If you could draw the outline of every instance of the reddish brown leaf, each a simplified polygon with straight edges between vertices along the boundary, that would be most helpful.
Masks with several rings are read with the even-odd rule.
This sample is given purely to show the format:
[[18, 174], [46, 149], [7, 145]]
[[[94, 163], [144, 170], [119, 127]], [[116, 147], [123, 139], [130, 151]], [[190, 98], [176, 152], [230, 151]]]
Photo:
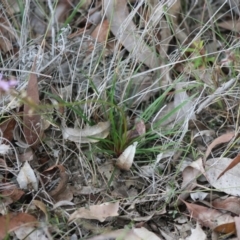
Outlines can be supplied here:
[[9, 119], [5, 121], [0, 124], [0, 128], [3, 134], [3, 138], [8, 139], [6, 140], [12, 141], [13, 139], [13, 131], [15, 127], [16, 123], [15, 119], [11, 117], [10, 119], [9, 117]]
[[230, 132], [225, 134], [224, 134], [217, 138], [209, 145], [205, 154], [204, 160], [206, 160], [210, 153], [211, 153], [212, 149], [216, 147], [216, 146], [220, 144], [230, 142], [228, 141], [232, 140], [235, 135], [235, 133], [234, 132]]
[[9, 214], [1, 216], [0, 217], [0, 239], [5, 239], [3, 238], [7, 235], [6, 234], [24, 225], [25, 226], [37, 226], [38, 223], [36, 218], [33, 216], [29, 214], [25, 213], [16, 213], [18, 214], [13, 213], [9, 213]]
[[239, 153], [227, 167], [218, 177], [217, 179], [218, 179], [225, 173], [229, 170], [236, 166], [240, 161], [240, 155]]
[[188, 203], [182, 200], [186, 205], [190, 213], [190, 216], [201, 223], [203, 225], [215, 231], [223, 233], [231, 233], [236, 231], [235, 226], [234, 220], [232, 216], [228, 214], [224, 214], [221, 212], [217, 210], [205, 207], [195, 204]]
[[39, 142], [39, 138], [41, 135], [41, 118], [40, 114], [36, 112], [37, 108], [39, 104], [39, 93], [38, 86], [37, 77], [35, 73], [31, 73], [30, 76], [27, 88], [27, 96], [28, 96], [24, 105], [23, 124], [23, 130], [25, 137], [26, 142], [30, 145], [36, 144]]

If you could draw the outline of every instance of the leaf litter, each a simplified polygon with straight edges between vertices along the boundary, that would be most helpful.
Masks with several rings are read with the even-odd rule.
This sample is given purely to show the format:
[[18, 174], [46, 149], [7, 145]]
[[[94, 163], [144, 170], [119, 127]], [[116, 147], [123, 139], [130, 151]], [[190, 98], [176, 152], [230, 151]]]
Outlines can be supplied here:
[[87, 1], [37, 1], [17, 2], [4, 0], [1, 8], [0, 45], [1, 54], [0, 109], [1, 114], [0, 127], [1, 132], [0, 157], [0, 191], [2, 199], [0, 222], [7, 227], [0, 231], [0, 238], [7, 236], [18, 239], [67, 239], [106, 239], [110, 237], [120, 239], [209, 239], [215, 235], [219, 238], [239, 237], [238, 217], [239, 199], [238, 171], [239, 165], [239, 103], [238, 98], [239, 78], [238, 67], [240, 62], [237, 35], [239, 12], [232, 1], [205, 4], [203, 0], [192, 3], [185, 1]]

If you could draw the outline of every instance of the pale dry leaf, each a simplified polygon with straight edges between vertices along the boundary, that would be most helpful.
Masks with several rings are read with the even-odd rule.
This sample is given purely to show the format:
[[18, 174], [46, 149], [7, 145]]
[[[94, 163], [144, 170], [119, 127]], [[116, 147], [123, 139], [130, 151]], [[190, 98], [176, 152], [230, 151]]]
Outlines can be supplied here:
[[22, 226], [17, 229], [13, 230], [16, 235], [18, 239], [31, 240], [37, 240], [35, 239], [42, 240], [48, 240], [49, 238], [45, 236], [45, 234], [43, 230], [41, 229], [37, 229], [33, 227], [29, 226]]
[[57, 92], [60, 93], [56, 95], [59, 95], [64, 101], [68, 101], [71, 100], [73, 88], [73, 84], [70, 84], [64, 87], [57, 87]]
[[88, 240], [104, 240], [115, 239], [134, 240], [162, 240], [157, 235], [143, 227], [139, 228], [127, 229], [121, 229], [97, 236], [96, 237], [88, 238]]
[[[177, 83], [176, 86], [176, 93], [174, 97], [174, 102], [172, 102], [168, 103], [165, 107], [161, 109], [155, 118], [154, 121], [156, 124], [158, 121], [162, 121], [160, 125], [160, 126], [165, 127], [169, 129], [171, 128], [178, 123], [180, 123], [183, 121], [195, 119], [196, 117], [194, 113], [194, 102], [192, 98], [188, 96], [187, 92], [183, 88], [186, 83]], [[166, 115], [170, 115], [163, 122], [162, 119], [166, 117]]]
[[194, 201], [201, 201], [205, 199], [207, 197], [208, 193], [204, 192], [197, 191], [197, 192], [190, 193], [191, 199]]
[[10, 145], [2, 144], [0, 144], [0, 154], [4, 154], [3, 155], [7, 154], [10, 149]]
[[192, 190], [195, 186], [196, 182], [196, 180], [201, 174], [205, 174], [205, 169], [204, 171], [203, 165], [202, 158], [200, 158], [195, 161], [194, 161], [184, 168], [183, 173], [182, 171], [183, 180], [182, 185], [182, 189], [186, 187], [186, 185], [188, 190]]
[[240, 166], [239, 164], [237, 165], [233, 168], [229, 170], [222, 176], [218, 180], [218, 177], [223, 170], [232, 162], [232, 159], [228, 158], [214, 158], [206, 161], [205, 169], [206, 171], [206, 175], [207, 179], [212, 186], [219, 190], [232, 195], [235, 196], [240, 196], [240, 183], [239, 185], [240, 180], [240, 176], [239, 174], [240, 170]]
[[62, 131], [64, 140], [65, 139], [78, 143], [95, 143], [99, 141], [99, 139], [103, 139], [107, 137], [109, 135], [110, 127], [110, 122], [108, 121], [104, 122], [100, 122], [96, 125], [92, 126], [87, 126], [83, 129], [71, 128], [63, 128]]
[[98, 205], [93, 205], [88, 207], [90, 208], [83, 208], [85, 207], [80, 208], [70, 215], [68, 222], [70, 222], [76, 219], [82, 218], [87, 219], [93, 219], [101, 221], [99, 222], [103, 222], [107, 219], [105, 218], [111, 217], [118, 216], [119, 204], [118, 200], [117, 202], [113, 203], [105, 203]]
[[143, 41], [143, 37], [139, 35], [136, 27], [131, 18], [135, 15], [130, 15], [128, 11], [127, 5], [127, 1], [125, 0], [120, 1], [104, 0], [104, 10], [106, 13], [107, 18], [110, 24], [110, 28], [112, 32], [115, 36], [128, 51], [141, 62], [145, 64], [150, 68], [156, 68], [160, 66], [160, 60], [157, 56], [157, 54], [153, 52], [149, 46]]
[[227, 82], [223, 83], [220, 87], [215, 90], [215, 92], [210, 95], [208, 95], [207, 99], [204, 101], [199, 105], [197, 111], [196, 109], [196, 114], [200, 114], [201, 111], [205, 108], [209, 106], [213, 101], [215, 99], [219, 97], [222, 97], [222, 94], [227, 92], [235, 83], [237, 81], [238, 77], [231, 79]]
[[115, 163], [117, 167], [123, 170], [129, 170], [131, 167], [134, 160], [136, 149], [138, 142], [134, 142], [132, 145], [128, 146], [118, 158]]
[[191, 229], [191, 236], [187, 237], [186, 240], [206, 240], [207, 238], [206, 234], [204, 232], [198, 222], [197, 223], [196, 227], [195, 229]]
[[76, 205], [72, 202], [67, 200], [61, 200], [63, 201], [59, 201], [53, 205], [53, 209], [55, 209], [62, 206], [72, 206]]
[[224, 170], [218, 177], [218, 179], [228, 171], [234, 167], [238, 164], [240, 163], [240, 154], [238, 154], [232, 161], [229, 166], [228, 165], [226, 169], [224, 169]]
[[25, 189], [29, 190], [30, 185], [36, 192], [38, 189], [38, 181], [33, 170], [27, 161], [26, 161], [23, 166], [20, 170], [20, 171], [17, 177], [17, 181], [21, 189]]

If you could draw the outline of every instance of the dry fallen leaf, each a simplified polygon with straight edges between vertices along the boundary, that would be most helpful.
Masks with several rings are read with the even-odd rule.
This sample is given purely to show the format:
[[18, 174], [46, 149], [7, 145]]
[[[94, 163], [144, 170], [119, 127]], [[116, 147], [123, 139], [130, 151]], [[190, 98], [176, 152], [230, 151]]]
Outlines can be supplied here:
[[218, 177], [218, 180], [223, 174], [224, 176], [224, 172], [225, 173], [237, 165], [240, 161], [240, 154], [238, 154], [227, 167]]
[[151, 232], [145, 228], [143, 227], [139, 228], [127, 229], [121, 229], [97, 236], [96, 237], [88, 238], [88, 240], [107, 240], [111, 239], [132, 240], [162, 240], [157, 235]]
[[195, 229], [191, 229], [191, 236], [187, 237], [186, 240], [206, 240], [207, 238], [206, 234], [204, 232], [198, 222], [197, 223], [196, 227]]
[[138, 142], [134, 142], [132, 145], [128, 146], [118, 158], [116, 161], [115, 165], [119, 168], [123, 170], [129, 170], [131, 168], [135, 155], [136, 149], [136, 145], [137, 147]]
[[43, 229], [37, 229], [33, 227], [29, 226], [21, 226], [20, 228], [13, 230], [17, 238], [17, 239], [32, 240], [51, 240], [47, 237], [46, 237]]
[[0, 192], [0, 193], [3, 198], [1, 201], [6, 206], [12, 203], [17, 201], [23, 196], [24, 192], [25, 191], [20, 190], [15, 184], [11, 183], [6, 183], [5, 182], [4, 187]]
[[62, 130], [63, 134], [63, 138], [78, 143], [95, 143], [99, 141], [99, 139], [103, 139], [107, 137], [109, 133], [110, 127], [110, 122], [108, 121], [106, 122], [100, 122], [96, 125], [92, 126], [87, 126], [83, 129], [69, 128], [63, 128]]
[[228, 197], [225, 199], [220, 199], [222, 198], [216, 199], [212, 202], [212, 206], [217, 209], [229, 211], [235, 214], [240, 215], [240, 198], [238, 197]]
[[[39, 99], [39, 94], [37, 76], [35, 73], [31, 73], [29, 79], [26, 92], [27, 92], [27, 96], [26, 101], [24, 105], [23, 122], [23, 130], [26, 142], [30, 145], [34, 145], [38, 144], [40, 139], [38, 139], [42, 136], [41, 121], [41, 116], [40, 114], [36, 112], [38, 106], [40, 102]], [[35, 68], [34, 66], [33, 69]]]
[[100, 23], [95, 29], [92, 33], [91, 36], [95, 39], [97, 40], [97, 42], [104, 43], [105, 43], [108, 36], [109, 30], [109, 23], [107, 19], [106, 19], [102, 22], [100, 22]]
[[235, 224], [236, 226], [236, 230], [237, 236], [238, 238], [236, 239], [240, 239], [240, 217], [234, 217]]
[[68, 222], [70, 222], [76, 219], [82, 218], [87, 219], [95, 219], [101, 221], [99, 222], [104, 222], [107, 217], [111, 217], [118, 216], [119, 204], [119, 202], [115, 202], [117, 203], [105, 203], [98, 205], [93, 205], [88, 208], [83, 208], [85, 207], [80, 208], [70, 215]]
[[205, 169], [206, 171], [206, 175], [207, 179], [211, 185], [215, 187], [218, 190], [230, 194], [234, 196], [239, 196], [240, 194], [240, 184], [239, 186], [240, 178], [240, 174], [239, 176], [240, 169], [240, 165], [236, 165], [233, 169], [228, 170], [219, 180], [218, 177], [223, 170], [231, 163], [232, 159], [226, 158], [214, 158], [206, 161]]
[[41, 201], [37, 200], [33, 200], [32, 203], [42, 211], [45, 215], [46, 220], [48, 223], [48, 215], [46, 205]]
[[131, 19], [134, 15], [129, 15], [127, 4], [127, 1], [125, 0], [118, 1], [104, 0], [104, 10], [106, 13], [107, 18], [110, 24], [110, 28], [112, 32], [115, 36], [128, 51], [141, 62], [145, 64], [150, 68], [155, 68], [160, 66], [160, 60], [151, 48], [143, 41], [141, 36], [137, 34], [137, 29]]
[[1, 216], [0, 217], [0, 239], [4, 239], [5, 235], [10, 232], [17, 229], [22, 227], [24, 225], [25, 227], [29, 226], [33, 227], [38, 225], [38, 223], [37, 219], [33, 216], [29, 214], [25, 213], [9, 213], [9, 214]]
[[232, 233], [236, 231], [233, 217], [229, 214], [225, 214], [217, 210], [205, 207], [195, 204], [188, 203], [184, 201], [183, 201], [186, 205], [190, 213], [190, 216], [201, 223], [203, 226], [208, 227], [213, 230], [217, 232], [224, 233]]
[[6, 140], [12, 141], [13, 139], [13, 129], [14, 129], [16, 124], [16, 120], [12, 117], [10, 117], [10, 118], [0, 124], [0, 130], [1, 130], [3, 134], [3, 138], [8, 139]]
[[212, 149], [216, 147], [218, 145], [224, 143], [226, 143], [232, 140], [235, 135], [235, 133], [234, 132], [231, 132], [224, 134], [215, 139], [208, 147], [205, 154], [204, 160], [206, 160], [210, 153], [211, 153]]
[[183, 190], [179, 197], [179, 200], [176, 202], [179, 204], [181, 199], [183, 200], [187, 198], [190, 194], [191, 191], [195, 188], [197, 183], [196, 181], [198, 177], [202, 174], [204, 174], [204, 170], [202, 160], [202, 158], [199, 158], [199, 159], [193, 162], [188, 166], [184, 168], [182, 174], [183, 180], [181, 188]]
[[23, 166], [20, 170], [20, 171], [17, 177], [17, 181], [21, 189], [25, 189], [29, 190], [30, 185], [36, 192], [38, 189], [38, 179], [37, 179], [33, 170], [27, 161], [26, 161]]

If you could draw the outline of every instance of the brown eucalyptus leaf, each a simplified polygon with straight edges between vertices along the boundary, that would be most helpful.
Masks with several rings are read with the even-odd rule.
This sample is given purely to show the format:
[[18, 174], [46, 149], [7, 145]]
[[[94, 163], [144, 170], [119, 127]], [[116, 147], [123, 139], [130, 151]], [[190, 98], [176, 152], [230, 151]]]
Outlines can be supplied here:
[[39, 142], [39, 138], [40, 138], [42, 134], [41, 123], [41, 117], [40, 113], [37, 112], [39, 103], [40, 103], [39, 98], [39, 94], [37, 76], [35, 73], [30, 73], [29, 82], [28, 80], [27, 91], [26, 89], [27, 96], [26, 100], [24, 104], [23, 123], [23, 130], [26, 142], [30, 145], [35, 145]]
[[236, 231], [235, 227], [234, 218], [229, 214], [225, 214], [217, 210], [205, 207], [195, 204], [193, 204], [183, 201], [186, 205], [190, 214], [191, 217], [200, 222], [203, 226], [208, 227], [213, 230], [222, 233], [231, 233]]

